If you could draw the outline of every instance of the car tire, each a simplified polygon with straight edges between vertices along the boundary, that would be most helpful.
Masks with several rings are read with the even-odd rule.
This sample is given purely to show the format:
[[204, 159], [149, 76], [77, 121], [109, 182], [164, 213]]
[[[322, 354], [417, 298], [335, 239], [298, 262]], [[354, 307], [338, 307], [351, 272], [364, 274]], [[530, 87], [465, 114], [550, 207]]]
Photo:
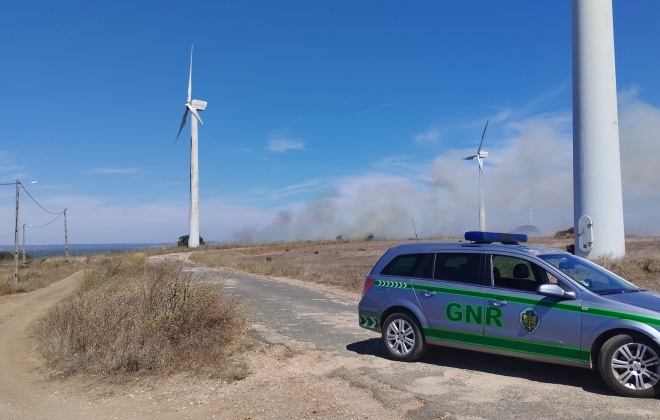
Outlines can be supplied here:
[[395, 313], [387, 317], [382, 328], [382, 337], [385, 348], [391, 358], [400, 361], [413, 361], [421, 358], [426, 350], [426, 343], [420, 327], [417, 321], [410, 316], [404, 313]]
[[652, 397], [658, 395], [660, 388], [660, 351], [656, 345], [642, 336], [635, 334], [619, 334], [606, 341], [601, 348], [598, 361], [599, 372], [608, 386], [618, 394], [629, 397]]

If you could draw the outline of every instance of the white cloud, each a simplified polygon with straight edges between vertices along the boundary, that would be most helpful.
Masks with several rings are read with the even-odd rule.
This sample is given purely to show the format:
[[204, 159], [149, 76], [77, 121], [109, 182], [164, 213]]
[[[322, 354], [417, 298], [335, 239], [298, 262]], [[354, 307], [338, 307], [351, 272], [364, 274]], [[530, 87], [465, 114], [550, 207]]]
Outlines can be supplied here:
[[352, 115], [352, 117], [368, 113], [385, 108], [389, 107], [395, 104], [391, 103], [388, 103], [390, 104], [386, 104], [375, 107], [358, 112]]
[[440, 131], [434, 128], [429, 128], [426, 132], [418, 134], [414, 136], [414, 142], [420, 144], [428, 144], [437, 143], [441, 139], [441, 135]]
[[271, 192], [270, 195], [273, 198], [277, 199], [290, 196], [307, 193], [311, 191], [318, 190], [324, 188], [328, 186], [330, 181], [329, 179], [321, 178], [315, 178], [299, 183], [291, 185], [285, 187]]
[[301, 141], [284, 138], [272, 138], [268, 140], [268, 150], [276, 152], [283, 152], [291, 150], [300, 150], [304, 148], [305, 144]]

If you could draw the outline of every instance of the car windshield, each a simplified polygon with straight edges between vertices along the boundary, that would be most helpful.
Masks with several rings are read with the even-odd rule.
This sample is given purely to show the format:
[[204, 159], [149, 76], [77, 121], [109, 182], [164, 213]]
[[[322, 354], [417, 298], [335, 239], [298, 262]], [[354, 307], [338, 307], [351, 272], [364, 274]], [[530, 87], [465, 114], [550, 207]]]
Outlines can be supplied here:
[[555, 255], [540, 255], [539, 257], [548, 262], [579, 283], [588, 289], [598, 294], [604, 295], [608, 294], [636, 292], [640, 290], [638, 287], [615, 274], [587, 260], [571, 255], [561, 254]]

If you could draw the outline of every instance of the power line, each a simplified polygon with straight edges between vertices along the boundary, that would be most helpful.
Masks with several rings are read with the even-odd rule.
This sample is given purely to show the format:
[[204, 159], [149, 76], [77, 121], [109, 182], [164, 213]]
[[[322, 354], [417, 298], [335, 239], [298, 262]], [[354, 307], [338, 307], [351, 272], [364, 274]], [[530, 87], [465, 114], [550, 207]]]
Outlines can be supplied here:
[[30, 225], [25, 227], [35, 228], [39, 228], [44, 227], [54, 222], [63, 216], [64, 212], [58, 214], [57, 217], [46, 223], [38, 226]]
[[59, 213], [53, 212], [47, 210], [40, 204], [35, 200], [24, 186], [23, 184], [20, 184], [21, 187], [32, 200], [38, 206], [47, 213], [55, 215], [57, 214], [62, 215], [63, 213], [63, 211]]

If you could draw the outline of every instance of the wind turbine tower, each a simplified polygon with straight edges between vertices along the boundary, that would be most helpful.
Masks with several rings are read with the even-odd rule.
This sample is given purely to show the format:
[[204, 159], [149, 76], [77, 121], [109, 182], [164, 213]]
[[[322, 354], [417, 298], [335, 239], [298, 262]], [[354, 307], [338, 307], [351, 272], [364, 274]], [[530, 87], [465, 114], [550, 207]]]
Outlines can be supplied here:
[[616, 257], [625, 255], [625, 245], [620, 160], [614, 46], [612, 0], [572, 0], [573, 92], [573, 150], [575, 254], [581, 256], [591, 258], [608, 255]]
[[191, 47], [190, 68], [186, 107], [177, 137], [177, 140], [186, 122], [188, 111], [195, 117], [191, 119], [190, 127], [191, 131], [190, 165], [190, 190], [189, 227], [188, 248], [195, 248], [199, 246], [200, 239], [199, 228], [199, 188], [198, 165], [198, 122], [203, 125], [201, 118], [198, 113], [206, 108], [207, 102], [205, 101], [192, 99], [192, 67], [193, 47]]
[[485, 200], [484, 195], [485, 191], [483, 169], [483, 160], [488, 156], [488, 152], [482, 150], [483, 142], [486, 130], [488, 125], [488, 121], [487, 121], [482, 135], [480, 144], [476, 154], [467, 157], [462, 160], [473, 160], [475, 157], [477, 160], [479, 171], [479, 231], [485, 232]]

